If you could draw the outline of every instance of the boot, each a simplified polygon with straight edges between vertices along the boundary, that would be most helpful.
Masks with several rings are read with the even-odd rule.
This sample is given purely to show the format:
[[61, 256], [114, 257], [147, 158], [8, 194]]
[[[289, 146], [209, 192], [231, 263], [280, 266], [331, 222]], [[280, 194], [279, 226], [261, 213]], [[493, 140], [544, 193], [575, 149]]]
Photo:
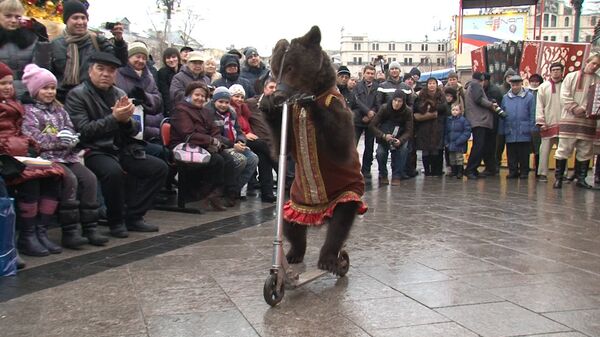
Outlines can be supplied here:
[[462, 179], [463, 177], [463, 171], [464, 169], [462, 165], [456, 165], [455, 167], [456, 173], [457, 171], [456, 175], [457, 179]]
[[556, 159], [555, 177], [555, 181], [553, 185], [553, 188], [557, 189], [561, 189], [562, 187], [562, 183], [564, 176], [565, 168], [566, 170], [567, 160], [565, 159]]
[[20, 256], [17, 251], [16, 256], [17, 270], [21, 270], [25, 268], [26, 267], [26, 263], [25, 262]]
[[597, 155], [596, 158], [595, 170], [594, 175], [594, 185], [600, 185], [600, 155]]
[[59, 220], [62, 230], [62, 238], [61, 243], [64, 248], [77, 249], [83, 245], [88, 243], [87, 239], [81, 236], [81, 232], [79, 228], [80, 216], [79, 205], [79, 201], [65, 201], [60, 204], [59, 213]]
[[579, 162], [579, 170], [577, 178], [576, 186], [579, 187], [588, 189], [592, 189], [593, 187], [586, 182], [586, 179], [588, 172], [590, 160], [586, 160], [588, 161], [583, 161]]
[[452, 165], [452, 167], [451, 165], [449, 171], [446, 176], [453, 177], [457, 176], [458, 172], [458, 166], [456, 165]]
[[216, 188], [206, 197], [206, 199], [209, 205], [216, 211], [226, 211], [226, 208], [221, 201], [222, 189]]
[[424, 175], [426, 176], [430, 176], [432, 175], [431, 164], [431, 160], [432, 156], [425, 156], [425, 154], [422, 158], [422, 162], [424, 169]]
[[101, 234], [97, 228], [99, 216], [98, 209], [98, 205], [92, 205], [88, 207], [80, 207], [80, 218], [82, 229], [83, 237], [87, 238], [88, 242], [92, 245], [97, 246], [104, 246], [109, 240], [109, 238]]
[[50, 253], [47, 248], [40, 243], [36, 233], [36, 228], [37, 220], [35, 216], [31, 218], [21, 218], [20, 225], [20, 231], [19, 236], [17, 242], [17, 247], [21, 253], [25, 255], [32, 256], [48, 256]]
[[47, 230], [51, 220], [51, 216], [44, 214], [40, 214], [40, 218], [37, 224], [36, 229], [38, 239], [41, 244], [46, 247], [51, 254], [58, 254], [62, 252], [62, 248], [58, 245], [52, 242], [48, 237]]
[[574, 167], [574, 169], [572, 175], [571, 175], [566, 178], [567, 180], [567, 181], [571, 182], [578, 178], [578, 173], [580, 169], [579, 166], [580, 166], [580, 162], [578, 161], [576, 161]]

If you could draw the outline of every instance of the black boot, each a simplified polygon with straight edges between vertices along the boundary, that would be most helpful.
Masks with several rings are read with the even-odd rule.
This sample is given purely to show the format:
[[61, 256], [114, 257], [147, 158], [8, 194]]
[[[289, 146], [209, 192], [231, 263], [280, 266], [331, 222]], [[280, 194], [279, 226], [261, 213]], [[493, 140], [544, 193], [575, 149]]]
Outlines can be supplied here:
[[24, 269], [26, 267], [26, 263], [25, 262], [20, 256], [17, 251], [16, 258], [16, 262], [18, 271], [19, 270]]
[[38, 239], [41, 244], [46, 247], [51, 254], [58, 254], [62, 252], [62, 248], [58, 245], [51, 241], [48, 237], [47, 230], [51, 220], [51, 216], [44, 214], [40, 214], [40, 218], [37, 224], [36, 229]]
[[50, 253], [47, 248], [40, 243], [36, 231], [36, 227], [37, 221], [36, 216], [32, 218], [21, 218], [20, 225], [20, 231], [19, 236], [17, 242], [17, 247], [22, 254], [30, 256], [48, 256]]
[[82, 229], [83, 236], [88, 239], [88, 241], [91, 245], [98, 246], [104, 246], [109, 240], [109, 238], [101, 234], [100, 233], [97, 227], [99, 216], [98, 209], [97, 205], [94, 205], [86, 207], [80, 207], [80, 218]]
[[580, 162], [579, 161], [575, 161], [575, 163], [572, 175], [571, 175], [566, 178], [568, 182], [571, 182], [578, 178], [578, 173], [580, 169], [579, 166], [580, 166]]
[[453, 165], [451, 166], [450, 167], [450, 173], [448, 175], [449, 177], [453, 177], [457, 176], [458, 172], [457, 165]]
[[600, 155], [597, 155], [596, 157], [594, 177], [594, 185], [600, 185]]
[[586, 182], [586, 179], [588, 172], [590, 160], [586, 160], [588, 161], [583, 161], [579, 162], [579, 170], [578, 175], [576, 185], [578, 187], [589, 189], [590, 189], [594, 188]]
[[61, 243], [64, 248], [77, 249], [83, 245], [88, 243], [87, 239], [81, 236], [81, 232], [79, 226], [80, 219], [79, 208], [79, 202], [73, 201], [64, 201], [66, 202], [61, 202], [59, 210], [59, 220], [62, 230], [62, 238]]
[[463, 171], [464, 169], [462, 165], [455, 165], [457, 174], [456, 175], [457, 179], [462, 179], [463, 177]]
[[424, 169], [424, 175], [426, 176], [430, 176], [432, 175], [431, 164], [431, 157], [433, 156], [424, 155], [422, 158], [422, 162]]
[[555, 170], [555, 181], [553, 185], [553, 188], [558, 189], [562, 188], [562, 183], [564, 176], [565, 168], [566, 170], [567, 160], [565, 159], [556, 159]]

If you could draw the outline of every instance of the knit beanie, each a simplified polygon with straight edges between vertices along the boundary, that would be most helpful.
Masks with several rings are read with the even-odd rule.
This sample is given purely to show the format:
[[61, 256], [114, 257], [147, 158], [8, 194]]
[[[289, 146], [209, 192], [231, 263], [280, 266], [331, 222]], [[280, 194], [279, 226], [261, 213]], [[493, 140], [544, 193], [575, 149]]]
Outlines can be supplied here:
[[130, 57], [137, 54], [142, 54], [146, 56], [147, 59], [149, 55], [149, 54], [147, 46], [142, 42], [138, 41], [130, 43], [129, 42], [128, 49], [128, 57]]
[[231, 96], [229, 89], [223, 86], [220, 86], [215, 89], [213, 93], [212, 100], [215, 101], [222, 99], [230, 100]]
[[53, 73], [46, 69], [41, 68], [34, 64], [29, 64], [24, 68], [24, 72], [22, 77], [22, 81], [25, 85], [30, 93], [31, 97], [35, 98], [40, 90], [41, 89], [50, 84], [57, 85], [57, 80]]
[[475, 72], [472, 74], [472, 78], [477, 80], [482, 81], [485, 79], [484, 74], [481, 72]]
[[444, 89], [444, 93], [453, 97], [453, 100], [456, 100], [457, 98], [457, 90], [451, 87], [445, 87]]
[[229, 92], [231, 96], [238, 95], [242, 95], [244, 98], [246, 94], [244, 88], [239, 84], [234, 84], [229, 88]]
[[0, 79], [6, 77], [4, 76], [10, 75], [14, 76], [14, 75], [11, 69], [4, 63], [0, 62]]
[[400, 63], [396, 61], [394, 61], [390, 63], [389, 68], [390, 69], [401, 69]]
[[421, 76], [421, 72], [418, 68], [414, 67], [410, 70], [410, 74], [411, 76], [414, 75], [418, 75], [419, 77]]
[[87, 11], [87, 10], [84, 4], [78, 0], [72, 0], [70, 1], [65, 1], [63, 4], [63, 22], [65, 23], [68, 21], [69, 17], [73, 15], [73, 14], [80, 13], [84, 14], [85, 16], [89, 18]]

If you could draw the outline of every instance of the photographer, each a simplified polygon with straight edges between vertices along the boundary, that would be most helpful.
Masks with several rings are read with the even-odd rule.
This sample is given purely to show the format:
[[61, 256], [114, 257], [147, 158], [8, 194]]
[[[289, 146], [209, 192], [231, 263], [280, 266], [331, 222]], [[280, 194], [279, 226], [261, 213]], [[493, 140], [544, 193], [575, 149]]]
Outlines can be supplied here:
[[493, 102], [488, 99], [484, 91], [482, 84], [484, 80], [484, 74], [480, 72], [475, 72], [472, 76], [472, 80], [467, 85], [465, 101], [466, 111], [466, 117], [472, 127], [473, 142], [467, 165], [465, 171], [465, 175], [470, 179], [477, 179], [479, 175], [478, 168], [483, 158], [488, 172], [495, 172], [495, 139], [493, 131], [495, 110], [498, 108], [498, 104]]

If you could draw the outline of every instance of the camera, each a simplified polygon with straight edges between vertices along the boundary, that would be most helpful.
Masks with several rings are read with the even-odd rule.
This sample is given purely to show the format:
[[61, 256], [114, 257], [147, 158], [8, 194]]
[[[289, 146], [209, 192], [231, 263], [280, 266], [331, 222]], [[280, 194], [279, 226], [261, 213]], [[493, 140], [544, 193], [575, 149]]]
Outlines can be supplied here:
[[115, 24], [114, 22], [106, 22], [105, 25], [105, 29], [110, 30], [112, 30], [114, 28]]
[[[504, 118], [506, 117], [506, 113], [500, 106], [496, 106], [494, 109], [494, 111], [499, 117]], [[492, 100], [492, 103], [496, 103], [497, 105], [497, 101], [496, 100]]]

